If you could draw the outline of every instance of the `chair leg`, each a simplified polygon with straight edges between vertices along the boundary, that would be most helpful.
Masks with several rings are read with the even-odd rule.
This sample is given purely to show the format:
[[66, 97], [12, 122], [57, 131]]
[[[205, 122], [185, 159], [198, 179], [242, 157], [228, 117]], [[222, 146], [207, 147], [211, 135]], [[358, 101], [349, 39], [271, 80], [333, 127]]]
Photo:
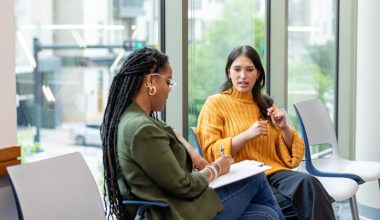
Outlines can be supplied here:
[[142, 220], [144, 216], [145, 208], [148, 207], [144, 205], [140, 205], [137, 210], [136, 215], [134, 219], [135, 220]]
[[355, 220], [359, 220], [358, 208], [357, 205], [356, 196], [354, 195], [349, 199], [350, 203], [351, 211], [352, 215], [352, 219]]
[[380, 179], [378, 179], [379, 187], [380, 190]]

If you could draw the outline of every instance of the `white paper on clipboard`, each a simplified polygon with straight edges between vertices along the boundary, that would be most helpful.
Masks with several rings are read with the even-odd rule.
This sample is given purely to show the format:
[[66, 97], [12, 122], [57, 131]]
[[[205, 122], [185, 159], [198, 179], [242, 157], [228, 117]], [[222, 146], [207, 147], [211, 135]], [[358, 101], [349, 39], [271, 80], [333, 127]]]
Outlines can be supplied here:
[[245, 160], [232, 164], [228, 173], [221, 176], [209, 183], [209, 187], [214, 188], [214, 189], [223, 186], [249, 177], [265, 171], [271, 169], [271, 166], [266, 165], [261, 162], [256, 161], [252, 160]]

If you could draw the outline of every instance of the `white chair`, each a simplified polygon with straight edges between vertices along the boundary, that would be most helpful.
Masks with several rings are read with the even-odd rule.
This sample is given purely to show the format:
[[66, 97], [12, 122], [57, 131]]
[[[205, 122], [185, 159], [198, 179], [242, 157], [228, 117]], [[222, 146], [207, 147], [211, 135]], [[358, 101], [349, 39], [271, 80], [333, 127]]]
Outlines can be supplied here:
[[9, 220], [17, 220], [19, 219], [17, 211], [15, 199], [13, 194], [12, 191], [11, 185], [8, 176], [0, 176], [0, 219]]
[[[328, 193], [335, 201], [339, 202], [344, 201], [348, 199], [350, 201], [350, 205], [353, 219], [357, 220], [359, 219], [358, 212], [357, 204], [355, 195], [358, 189], [358, 183], [352, 179], [339, 177], [329, 177], [315, 176], [322, 184]], [[284, 108], [280, 108], [286, 115], [287, 124], [294, 128], [293, 122]], [[302, 161], [300, 165], [297, 167], [297, 171], [304, 172], [308, 172], [305, 168], [305, 161]], [[307, 151], [310, 155], [309, 148], [305, 147], [305, 155]]]
[[13, 192], [8, 174], [7, 175], [6, 167], [13, 165], [20, 164], [21, 149], [20, 146], [0, 146], [0, 220], [15, 220], [19, 219], [15, 198]]
[[[347, 200], [349, 200], [351, 210], [352, 218], [354, 220], [359, 220], [358, 208], [357, 206], [356, 197], [355, 195], [358, 190], [359, 186], [357, 182], [353, 180], [348, 178], [338, 177], [328, 177], [318, 176], [312, 175], [315, 177], [319, 180], [326, 190], [329, 195], [337, 202], [341, 202]], [[307, 172], [305, 168], [305, 162], [303, 161], [297, 169], [297, 171], [303, 172]]]
[[[302, 134], [305, 144], [305, 169], [313, 175], [323, 177], [338, 177], [349, 178], [360, 184], [365, 182], [378, 180], [380, 186], [380, 163], [371, 161], [353, 161], [342, 158], [339, 153], [338, 148], [338, 144], [334, 127], [329, 114], [327, 110], [319, 99], [306, 101], [293, 104], [302, 130]], [[330, 157], [320, 158], [311, 158], [309, 146], [317, 145], [319, 144], [329, 144], [332, 148], [332, 154]], [[357, 206], [354, 211], [352, 208], [354, 217], [358, 219]], [[350, 203], [356, 205], [356, 199], [354, 195]], [[347, 188], [343, 184], [341, 188]]]
[[[78, 220], [87, 219], [96, 220], [105, 219], [105, 212], [99, 192], [92, 175], [84, 159], [79, 152], [74, 153], [30, 163], [9, 167], [7, 168], [18, 205], [18, 212], [20, 219], [35, 220], [48, 220], [52, 219], [57, 220]], [[153, 206], [166, 208], [170, 205], [166, 202], [142, 200], [136, 199], [126, 199], [121, 202], [126, 206], [131, 205], [138, 207], [134, 219], [137, 220], [144, 218], [144, 214], [146, 209]]]
[[93, 177], [88, 167], [81, 154], [77, 152], [57, 157], [20, 165], [12, 166], [7, 168], [15, 195], [19, 210], [20, 219], [31, 220], [68, 220], [82, 220], [86, 219], [97, 220], [104, 220], [105, 216], [103, 204], [97, 187]]

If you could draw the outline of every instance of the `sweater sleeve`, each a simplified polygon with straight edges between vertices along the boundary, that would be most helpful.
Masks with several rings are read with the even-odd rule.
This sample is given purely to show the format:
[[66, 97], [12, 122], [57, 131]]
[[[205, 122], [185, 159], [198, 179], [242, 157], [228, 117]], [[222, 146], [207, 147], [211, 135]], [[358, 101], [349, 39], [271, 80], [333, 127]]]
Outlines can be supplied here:
[[209, 97], [206, 101], [200, 113], [198, 120], [197, 131], [196, 130], [197, 137], [205, 157], [210, 163], [215, 160], [221, 156], [221, 146], [223, 146], [225, 155], [230, 155], [231, 153], [232, 137], [223, 137], [224, 123], [224, 119], [218, 108], [220, 104], [217, 99], [213, 97]]
[[197, 197], [208, 188], [208, 181], [198, 172], [193, 172], [189, 173], [180, 166], [170, 147], [170, 141], [165, 132], [156, 126], [146, 125], [137, 130], [132, 141], [132, 156], [136, 162], [140, 165], [144, 172], [164, 191], [177, 197], [189, 199]]
[[290, 152], [284, 141], [281, 132], [279, 132], [278, 142], [278, 146], [280, 154], [279, 157], [288, 168], [292, 169], [298, 166], [302, 160], [304, 155], [304, 143], [302, 139], [298, 134], [296, 130], [292, 128], [293, 138], [292, 147], [291, 145]]

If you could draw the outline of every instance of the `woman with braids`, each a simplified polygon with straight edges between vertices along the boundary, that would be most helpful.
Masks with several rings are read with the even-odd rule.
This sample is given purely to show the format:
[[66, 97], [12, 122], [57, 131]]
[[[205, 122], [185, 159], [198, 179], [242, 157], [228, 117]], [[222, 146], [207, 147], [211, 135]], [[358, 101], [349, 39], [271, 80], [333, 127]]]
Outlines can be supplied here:
[[[156, 119], [153, 113], [163, 110], [171, 88], [174, 84], [171, 67], [166, 56], [155, 49], [143, 48], [133, 52], [128, 56], [119, 73], [114, 77], [110, 90], [101, 130], [104, 159], [104, 171], [106, 191], [109, 201], [109, 217], [113, 215], [120, 219], [128, 219], [134, 216], [135, 207], [123, 206], [121, 200], [127, 198], [137, 198], [155, 201], [164, 201], [170, 204], [168, 208], [147, 208], [146, 215], [148, 219], [195, 219], [199, 220], [222, 219], [278, 219], [282, 217], [281, 211], [272, 194], [264, 174], [254, 176], [214, 190], [208, 187], [209, 182], [229, 171], [231, 160], [230, 156], [223, 156], [209, 164], [199, 157], [183, 138], [175, 134], [171, 127]], [[193, 170], [193, 161], [197, 161], [195, 165], [200, 171]]]
[[333, 200], [317, 179], [307, 174], [291, 170], [299, 165], [304, 153], [304, 143], [295, 130], [287, 125], [285, 114], [276, 108], [271, 98], [261, 93], [265, 82], [265, 73], [259, 56], [255, 49], [250, 46], [239, 46], [234, 48], [228, 57], [225, 69], [226, 81], [222, 86], [220, 93], [209, 97], [205, 103], [198, 118], [197, 135], [206, 159], [212, 161], [219, 156], [219, 149], [222, 144], [226, 154], [232, 155], [235, 161], [251, 159], [264, 162], [273, 168], [265, 172], [273, 192], [284, 214], [286, 219], [304, 219], [323, 220], [334, 219], [334, 215], [331, 204]]

